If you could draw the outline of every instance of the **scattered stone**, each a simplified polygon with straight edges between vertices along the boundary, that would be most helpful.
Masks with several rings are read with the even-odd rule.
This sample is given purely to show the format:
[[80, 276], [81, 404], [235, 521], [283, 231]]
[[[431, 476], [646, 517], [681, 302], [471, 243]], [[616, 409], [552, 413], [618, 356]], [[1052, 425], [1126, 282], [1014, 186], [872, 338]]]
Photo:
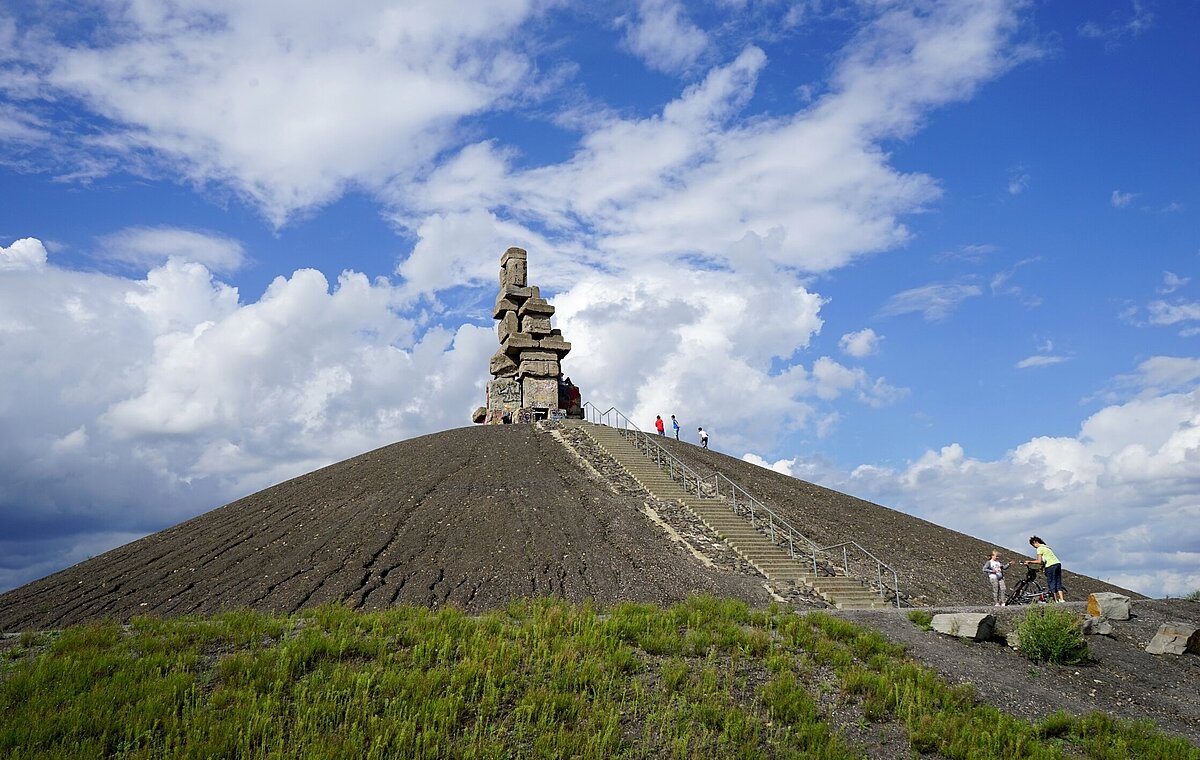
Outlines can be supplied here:
[[1181, 655], [1188, 652], [1200, 655], [1200, 628], [1185, 622], [1169, 621], [1162, 624], [1154, 637], [1144, 650], [1152, 655], [1167, 654]]
[[1005, 633], [1005, 642], [1012, 650], [1019, 650], [1020, 646], [1020, 640], [1019, 633], [1015, 628]]
[[943, 613], [932, 616], [931, 627], [936, 631], [946, 634], [979, 641], [991, 639], [995, 634], [995, 619], [993, 615], [985, 613], [963, 613]]
[[472, 421], [477, 424], [485, 422], [488, 410], [484, 405], [476, 408], [472, 414]]
[[1106, 617], [1089, 614], [1084, 618], [1082, 625], [1082, 632], [1086, 635], [1111, 635], [1114, 631], [1113, 627]]
[[1112, 592], [1097, 592], [1089, 595], [1087, 605], [1087, 615], [1121, 621], [1130, 619], [1130, 597], [1121, 594]]

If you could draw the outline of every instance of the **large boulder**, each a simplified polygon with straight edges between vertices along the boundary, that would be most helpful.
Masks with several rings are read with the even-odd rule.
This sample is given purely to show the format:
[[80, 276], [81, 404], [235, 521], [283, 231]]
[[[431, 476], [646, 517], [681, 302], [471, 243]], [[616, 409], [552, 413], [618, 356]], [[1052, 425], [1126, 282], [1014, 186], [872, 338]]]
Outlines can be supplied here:
[[1160, 625], [1157, 633], [1147, 646], [1146, 651], [1151, 654], [1171, 654], [1180, 655], [1188, 652], [1200, 654], [1200, 629], [1190, 623], [1174, 621], [1169, 621]]
[[1121, 594], [1110, 592], [1097, 592], [1089, 595], [1087, 605], [1087, 615], [1097, 617], [1103, 617], [1109, 620], [1130, 620], [1130, 597]]
[[931, 627], [936, 631], [946, 634], [979, 641], [991, 639], [995, 633], [995, 619], [993, 615], [985, 613], [943, 613], [932, 616]]

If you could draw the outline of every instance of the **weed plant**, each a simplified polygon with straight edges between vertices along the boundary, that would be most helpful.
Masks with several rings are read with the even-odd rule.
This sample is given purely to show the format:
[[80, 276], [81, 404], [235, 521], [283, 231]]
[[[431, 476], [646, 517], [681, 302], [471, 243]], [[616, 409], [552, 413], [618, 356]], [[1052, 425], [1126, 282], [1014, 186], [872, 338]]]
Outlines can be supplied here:
[[[1098, 714], [1078, 718], [1059, 713], [1035, 726], [977, 703], [970, 687], [951, 687], [934, 673], [905, 659], [902, 650], [879, 635], [827, 614], [796, 615], [776, 608], [756, 612], [735, 601], [697, 597], [669, 608], [624, 603], [605, 612], [552, 600], [522, 602], [475, 618], [453, 609], [398, 608], [364, 614], [329, 605], [284, 618], [240, 611], [211, 618], [137, 619], [125, 627], [108, 622], [22, 636], [15, 654], [0, 662], [0, 758], [84, 758], [239, 757], [252, 758], [769, 757], [844, 758], [870, 756], [877, 748], [847, 741], [838, 727], [876, 722], [901, 726], [913, 751], [952, 758], [1167, 757], [1200, 760], [1194, 746], [1162, 735], [1147, 723], [1126, 723]], [[837, 674], [833, 682], [812, 677], [816, 671]], [[838, 714], [854, 704], [855, 717]]]
[[1082, 630], [1082, 621], [1078, 614], [1060, 607], [1047, 606], [1029, 610], [1017, 625], [1018, 644], [1020, 652], [1029, 659], [1036, 662], [1047, 662], [1055, 664], [1074, 664], [1086, 661], [1089, 656], [1088, 645]]
[[915, 625], [923, 630], [928, 631], [932, 629], [932, 613], [922, 609], [913, 609], [907, 615], [909, 620]]

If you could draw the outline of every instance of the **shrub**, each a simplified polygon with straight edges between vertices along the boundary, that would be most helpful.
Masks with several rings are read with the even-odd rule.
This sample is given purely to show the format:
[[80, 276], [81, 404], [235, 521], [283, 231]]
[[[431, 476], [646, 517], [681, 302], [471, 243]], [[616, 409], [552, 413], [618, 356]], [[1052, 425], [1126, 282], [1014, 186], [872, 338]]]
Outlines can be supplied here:
[[1056, 607], [1046, 607], [1028, 611], [1017, 627], [1020, 651], [1029, 659], [1038, 662], [1048, 662], [1058, 664], [1075, 664], [1086, 660], [1089, 656], [1088, 647], [1082, 631], [1082, 621], [1074, 612]]
[[926, 610], [918, 609], [913, 609], [908, 614], [908, 619], [923, 630], [931, 630], [932, 614]]
[[1184, 596], [1184, 599], [1190, 601], [1200, 601], [1200, 588], [1194, 590], [1188, 594]]

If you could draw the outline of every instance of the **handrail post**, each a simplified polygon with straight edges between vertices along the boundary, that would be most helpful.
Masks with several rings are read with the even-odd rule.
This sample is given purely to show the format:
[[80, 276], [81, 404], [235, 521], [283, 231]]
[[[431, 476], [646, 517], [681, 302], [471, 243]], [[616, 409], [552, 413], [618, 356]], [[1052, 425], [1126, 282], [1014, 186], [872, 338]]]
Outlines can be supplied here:
[[845, 545], [843, 545], [843, 569], [847, 577], [851, 576], [850, 575], [848, 557], [848, 547]]

